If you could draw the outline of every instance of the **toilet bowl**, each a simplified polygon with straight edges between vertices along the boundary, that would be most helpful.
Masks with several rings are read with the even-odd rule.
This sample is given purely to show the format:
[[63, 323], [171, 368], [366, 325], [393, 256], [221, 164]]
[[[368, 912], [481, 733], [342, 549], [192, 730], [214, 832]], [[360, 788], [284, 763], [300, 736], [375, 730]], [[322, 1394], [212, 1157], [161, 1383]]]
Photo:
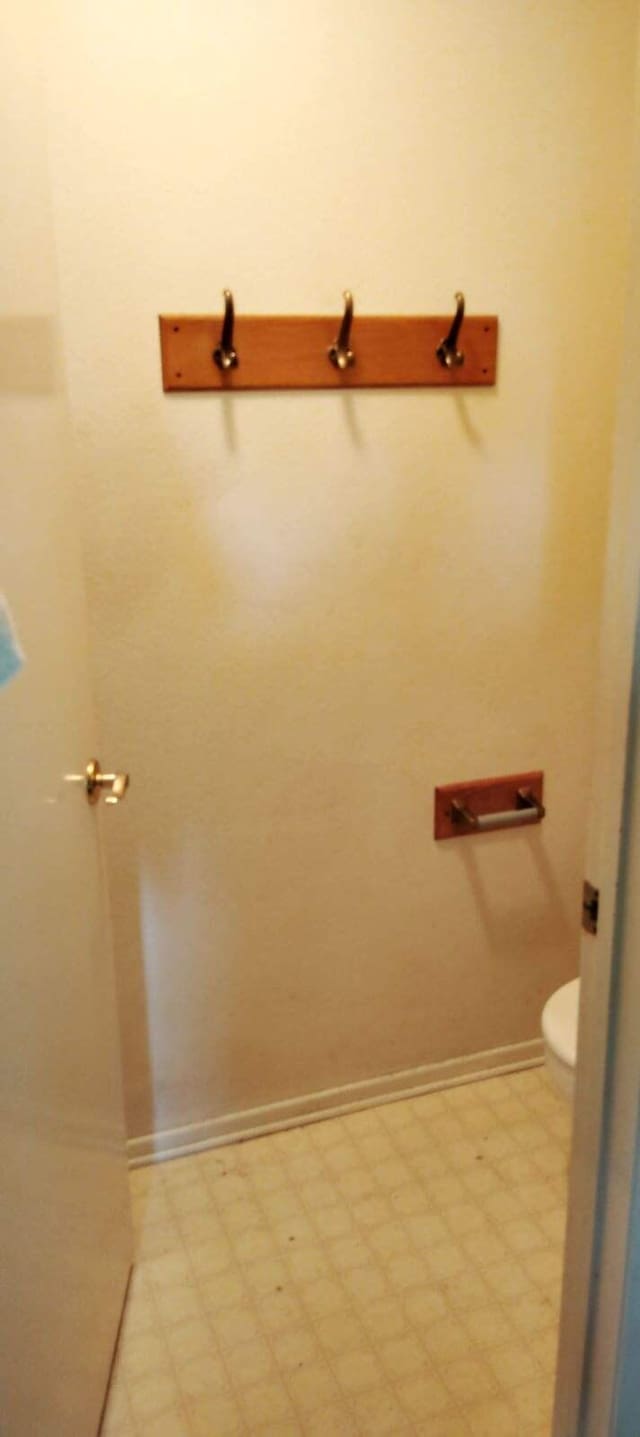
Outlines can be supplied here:
[[551, 1080], [558, 1092], [572, 1102], [574, 1094], [577, 1046], [580, 979], [574, 979], [554, 992], [545, 1005], [542, 1015], [542, 1033], [544, 1044], [545, 1063]]

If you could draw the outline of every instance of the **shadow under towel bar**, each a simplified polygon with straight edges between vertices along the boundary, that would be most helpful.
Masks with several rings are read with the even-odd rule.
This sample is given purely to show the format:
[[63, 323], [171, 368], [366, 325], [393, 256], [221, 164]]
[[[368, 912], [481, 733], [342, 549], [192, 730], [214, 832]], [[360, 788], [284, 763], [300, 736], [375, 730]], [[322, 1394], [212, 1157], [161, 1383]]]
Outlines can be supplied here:
[[543, 800], [543, 773], [538, 771], [534, 773], [520, 774], [437, 787], [435, 791], [435, 812], [434, 835], [436, 839], [459, 837], [501, 829], [535, 825], [541, 822], [546, 812]]

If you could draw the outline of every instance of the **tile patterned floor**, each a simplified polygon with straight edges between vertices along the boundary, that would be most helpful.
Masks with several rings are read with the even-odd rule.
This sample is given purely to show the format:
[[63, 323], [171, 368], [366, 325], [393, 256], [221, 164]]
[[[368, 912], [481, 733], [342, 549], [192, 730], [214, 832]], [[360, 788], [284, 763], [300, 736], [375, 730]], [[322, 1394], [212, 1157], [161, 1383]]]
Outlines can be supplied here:
[[131, 1173], [138, 1256], [105, 1423], [104, 1437], [353, 1437], [549, 1437], [564, 1227], [570, 1112], [553, 1094], [540, 1068], [394, 1103]]

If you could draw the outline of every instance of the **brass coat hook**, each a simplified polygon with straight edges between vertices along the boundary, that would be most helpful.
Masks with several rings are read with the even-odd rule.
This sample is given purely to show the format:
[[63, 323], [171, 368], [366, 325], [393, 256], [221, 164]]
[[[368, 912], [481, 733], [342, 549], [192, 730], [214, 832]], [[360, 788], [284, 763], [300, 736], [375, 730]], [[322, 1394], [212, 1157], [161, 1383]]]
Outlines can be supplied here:
[[328, 349], [328, 356], [331, 363], [337, 368], [342, 371], [355, 364], [355, 355], [349, 346], [350, 342], [350, 335], [353, 317], [353, 298], [351, 292], [347, 290], [344, 294], [345, 308], [338, 335], [333, 345]]
[[436, 355], [442, 366], [449, 369], [459, 367], [464, 364], [464, 353], [457, 350], [458, 338], [464, 317], [465, 307], [464, 295], [460, 292], [456, 292], [455, 296], [456, 306], [456, 312], [448, 334], [440, 343], [436, 350]]
[[213, 352], [213, 359], [219, 370], [226, 371], [239, 365], [238, 355], [233, 345], [234, 315], [234, 306], [232, 292], [225, 288], [223, 295], [225, 306], [223, 323], [220, 340]]

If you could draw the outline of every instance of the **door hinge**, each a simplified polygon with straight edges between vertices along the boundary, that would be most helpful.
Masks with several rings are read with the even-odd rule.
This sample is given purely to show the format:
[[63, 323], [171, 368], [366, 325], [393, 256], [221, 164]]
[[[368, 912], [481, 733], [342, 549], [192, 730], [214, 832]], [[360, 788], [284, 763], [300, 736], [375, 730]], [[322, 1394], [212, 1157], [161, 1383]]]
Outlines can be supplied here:
[[600, 891], [585, 879], [583, 886], [582, 911], [582, 926], [585, 931], [591, 934], [596, 934], [598, 930], [599, 905]]

